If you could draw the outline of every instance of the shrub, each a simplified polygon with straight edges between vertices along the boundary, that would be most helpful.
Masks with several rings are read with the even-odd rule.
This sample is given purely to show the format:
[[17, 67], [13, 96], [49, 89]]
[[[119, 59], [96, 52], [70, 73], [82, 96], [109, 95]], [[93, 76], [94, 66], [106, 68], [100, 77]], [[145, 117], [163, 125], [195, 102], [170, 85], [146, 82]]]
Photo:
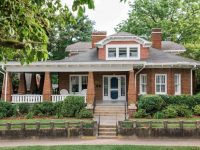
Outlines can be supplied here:
[[29, 112], [26, 116], [26, 119], [32, 119], [34, 115], [33, 112]]
[[167, 108], [162, 111], [164, 115], [165, 118], [175, 118], [179, 115], [178, 114], [175, 108], [174, 107], [174, 106], [169, 105]]
[[7, 117], [9, 117], [13, 116], [14, 112], [14, 108], [11, 103], [2, 101], [0, 101], [0, 119]]
[[61, 112], [63, 103], [61, 100], [60, 102], [58, 102], [54, 103], [54, 108], [55, 114], [57, 118], [62, 118], [63, 117]]
[[92, 112], [84, 108], [85, 109], [82, 109], [79, 113], [77, 117], [80, 118], [93, 118], [93, 116]]
[[192, 112], [187, 105], [181, 104], [183, 105], [174, 105], [175, 108], [178, 114], [178, 116], [183, 117], [191, 117], [192, 116]]
[[91, 123], [84, 123], [83, 126], [85, 128], [93, 128], [93, 124]]
[[161, 119], [165, 118], [165, 116], [163, 112], [161, 111], [159, 111], [155, 113], [153, 117], [155, 119]]
[[134, 117], [137, 118], [144, 118], [148, 116], [148, 114], [147, 114], [145, 109], [139, 109], [136, 113], [135, 111]]
[[30, 105], [25, 103], [21, 103], [19, 104], [18, 105], [18, 110], [20, 115], [24, 115], [28, 114], [30, 107]]
[[34, 115], [41, 116], [50, 116], [55, 115], [56, 110], [55, 112], [54, 108], [54, 104], [51, 102], [41, 102], [43, 103], [36, 104], [32, 107], [32, 111]]
[[147, 113], [152, 114], [153, 114], [158, 111], [162, 110], [166, 104], [164, 100], [158, 95], [144, 95], [140, 97], [138, 104], [138, 108], [141, 109], [145, 109]]
[[197, 97], [188, 95], [177, 95], [175, 96], [169, 96], [169, 98], [167, 99], [165, 99], [166, 104], [169, 105], [173, 104], [176, 105], [174, 104], [179, 105], [184, 105], [182, 104], [187, 105], [191, 110], [196, 104], [197, 106]]
[[195, 115], [198, 115], [199, 117], [200, 113], [200, 105], [196, 105], [193, 110]]
[[61, 111], [62, 116], [67, 117], [75, 117], [76, 114], [79, 114], [80, 110], [84, 108], [85, 107], [84, 98], [85, 97], [73, 96], [68, 96], [68, 98], [67, 96], [63, 102], [62, 106]]

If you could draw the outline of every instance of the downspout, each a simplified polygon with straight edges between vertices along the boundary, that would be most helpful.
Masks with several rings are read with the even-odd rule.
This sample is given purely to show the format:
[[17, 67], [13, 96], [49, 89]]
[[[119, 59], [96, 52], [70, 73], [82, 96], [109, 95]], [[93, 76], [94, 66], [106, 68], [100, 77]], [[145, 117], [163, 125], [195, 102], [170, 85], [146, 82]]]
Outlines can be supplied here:
[[145, 63], [142, 68], [135, 73], [135, 90], [137, 87], [137, 82], [136, 84], [137, 80], [137, 76], [145, 67]]
[[191, 95], [193, 95], [193, 75], [192, 71], [196, 68], [196, 66], [195, 64], [193, 68], [191, 68]]
[[[3, 80], [5, 79], [5, 76], [6, 76], [6, 81], [5, 82], [3, 81], [3, 84], [5, 84], [5, 89], [4, 89], [5, 93], [4, 93], [4, 98], [6, 103], [6, 95], [7, 95], [7, 73], [5, 73], [5, 69], [4, 69], [4, 66], [2, 65], [2, 69], [3, 71], [0, 70], [0, 73], [2, 73], [4, 77]], [[3, 72], [4, 71], [4, 72]]]

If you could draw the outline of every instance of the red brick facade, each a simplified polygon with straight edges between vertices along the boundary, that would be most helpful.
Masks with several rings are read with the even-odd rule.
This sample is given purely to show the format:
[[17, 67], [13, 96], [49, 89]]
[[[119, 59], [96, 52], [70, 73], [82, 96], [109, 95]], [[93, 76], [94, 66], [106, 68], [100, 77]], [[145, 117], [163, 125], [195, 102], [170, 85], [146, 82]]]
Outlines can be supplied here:
[[11, 96], [13, 92], [12, 85], [12, 81], [11, 74], [9, 71], [7, 74], [7, 93], [5, 94], [5, 89], [6, 75], [4, 77], [2, 89], [2, 93], [1, 98], [5, 100], [5, 96], [6, 96], [6, 101], [11, 102]]
[[92, 48], [95, 48], [97, 46], [95, 44], [105, 38], [106, 38], [106, 32], [102, 32], [104, 31], [100, 32], [93, 32], [92, 35]]
[[152, 28], [151, 39], [152, 43], [152, 47], [157, 49], [161, 49], [162, 45], [161, 44], [162, 38], [162, 34], [161, 29], [157, 28], [153, 29]]
[[26, 88], [27, 90], [26, 85], [25, 73], [20, 73], [20, 78], [19, 83], [18, 94], [26, 94]]
[[46, 101], [51, 101], [52, 87], [51, 79], [51, 75], [50, 72], [45, 72], [44, 82], [43, 89], [43, 99]]

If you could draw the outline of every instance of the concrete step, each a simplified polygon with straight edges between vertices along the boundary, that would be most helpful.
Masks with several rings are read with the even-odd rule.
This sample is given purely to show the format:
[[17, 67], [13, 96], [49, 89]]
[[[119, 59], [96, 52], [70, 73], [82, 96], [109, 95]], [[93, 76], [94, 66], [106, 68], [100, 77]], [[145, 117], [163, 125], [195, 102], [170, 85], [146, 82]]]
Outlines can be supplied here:
[[110, 129], [108, 128], [114, 129], [112, 128], [116, 129], [116, 126], [114, 125], [100, 125], [100, 127], [98, 128], [102, 129], [100, 128], [105, 128]]
[[116, 139], [117, 138], [116, 134], [115, 136], [110, 136], [106, 135], [108, 136], [102, 135], [97, 137], [99, 138], [97, 139]]
[[116, 132], [99, 132], [99, 136], [102, 136], [100, 135], [105, 136], [116, 136]]
[[116, 128], [101, 128], [100, 127], [99, 132], [116, 132]]

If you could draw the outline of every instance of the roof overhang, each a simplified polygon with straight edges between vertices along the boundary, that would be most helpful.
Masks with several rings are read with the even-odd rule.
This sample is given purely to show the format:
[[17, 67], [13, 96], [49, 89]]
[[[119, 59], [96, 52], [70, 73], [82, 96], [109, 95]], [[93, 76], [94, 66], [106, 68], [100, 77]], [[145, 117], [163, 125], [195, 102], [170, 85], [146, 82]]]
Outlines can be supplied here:
[[104, 39], [96, 43], [95, 43], [98, 48], [100, 48], [108, 43], [112, 41], [136, 41], [138, 43], [143, 45], [143, 47], [151, 47], [152, 43], [153, 42], [150, 42], [144, 39], [137, 36], [110, 36], [108, 37], [107, 37]]
[[2, 64], [0, 65], [4, 66], [5, 70], [9, 72], [88, 72], [90, 71], [99, 72], [124, 71], [129, 71], [134, 69], [132, 68], [139, 68], [143, 67], [148, 68], [191, 68], [195, 69], [200, 68], [200, 63], [183, 62], [165, 63], [154, 63], [143, 61], [133, 62], [135, 61], [103, 61], [101, 62], [38, 62], [32, 63], [28, 65], [22, 65], [18, 62], [9, 62], [6, 64]]

